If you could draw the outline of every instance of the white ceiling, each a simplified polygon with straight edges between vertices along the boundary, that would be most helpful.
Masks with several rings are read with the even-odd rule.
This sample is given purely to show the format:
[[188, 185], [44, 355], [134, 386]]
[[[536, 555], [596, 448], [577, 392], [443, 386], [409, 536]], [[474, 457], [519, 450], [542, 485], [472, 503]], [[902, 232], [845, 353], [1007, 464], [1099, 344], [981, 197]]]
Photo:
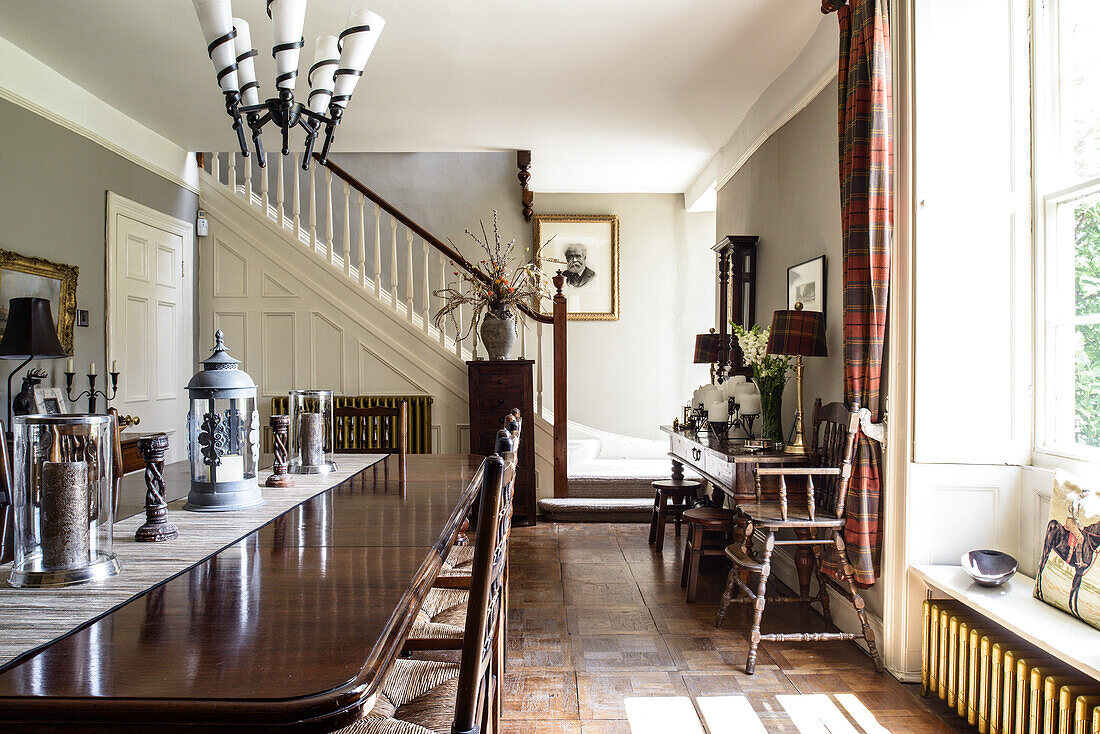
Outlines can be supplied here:
[[[388, 23], [336, 136], [334, 151], [449, 151], [533, 149], [532, 186], [538, 191], [607, 192], [683, 192], [770, 82], [795, 58], [821, 20], [817, 1], [808, 0], [364, 0]], [[190, 0], [37, 0], [33, 2], [0, 2], [0, 35], [113, 106], [189, 150], [228, 150], [236, 144]], [[314, 36], [341, 30], [353, 0], [312, 0], [308, 10], [298, 92], [305, 98], [304, 72], [312, 58]], [[234, 0], [234, 12], [251, 23], [263, 93], [271, 90], [270, 26], [262, 0]], [[279, 144], [273, 131], [264, 134], [269, 150]]]

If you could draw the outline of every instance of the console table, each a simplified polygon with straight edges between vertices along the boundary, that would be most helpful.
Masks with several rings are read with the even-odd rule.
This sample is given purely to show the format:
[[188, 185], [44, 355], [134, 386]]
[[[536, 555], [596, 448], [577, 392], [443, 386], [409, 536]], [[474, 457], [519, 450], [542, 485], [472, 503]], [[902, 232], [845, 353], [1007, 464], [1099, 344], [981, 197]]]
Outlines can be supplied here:
[[[209, 731], [332, 730], [348, 724], [374, 702], [384, 676], [401, 649], [419, 606], [477, 492], [483, 458], [475, 456], [409, 455], [405, 482], [401, 481], [392, 456], [298, 503], [257, 529], [241, 521], [239, 540], [221, 544], [208, 556], [43, 647], [20, 656], [0, 670], [0, 729], [6, 732], [77, 728], [82, 731]], [[72, 604], [104, 590], [90, 584], [65, 590]], [[26, 616], [2, 622], [7, 629], [35, 625], [35, 618]], [[165, 553], [199, 539], [183, 535], [161, 547]], [[223, 517], [193, 516], [200, 520], [229, 520], [238, 513], [218, 513]], [[174, 518], [186, 516], [176, 501], [171, 506]], [[179, 496], [181, 487], [172, 486], [169, 495]], [[265, 490], [274, 502], [276, 490]]]
[[[669, 436], [670, 449], [668, 454], [672, 463], [672, 479], [683, 479], [685, 465], [690, 467], [710, 483], [713, 489], [712, 498], [717, 504], [728, 504], [733, 507], [743, 503], [756, 502], [756, 483], [755, 470], [760, 465], [781, 466], [802, 466], [806, 464], [806, 457], [788, 455], [780, 451], [748, 451], [745, 447], [745, 440], [733, 438], [724, 441], [708, 433], [701, 434], [689, 429], [674, 429], [670, 426], [661, 426], [661, 430]], [[810, 549], [801, 545], [796, 551], [795, 558], [801, 595], [808, 596], [813, 570], [813, 555]]]

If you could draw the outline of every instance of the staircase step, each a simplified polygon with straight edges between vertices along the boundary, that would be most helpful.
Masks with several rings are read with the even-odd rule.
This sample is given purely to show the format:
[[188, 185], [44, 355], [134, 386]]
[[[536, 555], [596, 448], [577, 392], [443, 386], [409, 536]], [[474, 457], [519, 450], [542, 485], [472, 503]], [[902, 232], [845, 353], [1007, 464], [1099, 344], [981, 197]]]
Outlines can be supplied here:
[[567, 522], [643, 523], [650, 523], [653, 509], [653, 500], [638, 498], [547, 498], [539, 501], [538, 505], [542, 519], [546, 521]]

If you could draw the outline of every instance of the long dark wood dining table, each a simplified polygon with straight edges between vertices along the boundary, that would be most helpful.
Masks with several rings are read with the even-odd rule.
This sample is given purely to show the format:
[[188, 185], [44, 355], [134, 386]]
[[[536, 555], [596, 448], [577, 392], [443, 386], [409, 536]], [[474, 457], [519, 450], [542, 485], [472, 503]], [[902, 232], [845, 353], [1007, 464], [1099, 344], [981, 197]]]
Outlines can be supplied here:
[[477, 492], [483, 458], [470, 455], [409, 455], [405, 479], [400, 477], [393, 455], [294, 507], [216, 553], [67, 635], [0, 668], [0, 731], [234, 730], [241, 729], [328, 731], [348, 724], [373, 704], [385, 675], [401, 649], [425, 594], [429, 590]]

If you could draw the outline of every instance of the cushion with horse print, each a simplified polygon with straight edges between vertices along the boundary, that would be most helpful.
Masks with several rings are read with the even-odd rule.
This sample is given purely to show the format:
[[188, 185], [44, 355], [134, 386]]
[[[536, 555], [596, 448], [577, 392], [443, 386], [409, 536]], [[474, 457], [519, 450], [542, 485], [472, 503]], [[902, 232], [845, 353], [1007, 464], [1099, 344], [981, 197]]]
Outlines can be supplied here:
[[1034, 594], [1036, 598], [1070, 613], [1091, 625], [1100, 628], [1100, 563], [1094, 563], [1100, 555], [1100, 494], [1091, 487], [1084, 487], [1063, 473], [1057, 472], [1050, 507], [1049, 519], [1044, 536]]

